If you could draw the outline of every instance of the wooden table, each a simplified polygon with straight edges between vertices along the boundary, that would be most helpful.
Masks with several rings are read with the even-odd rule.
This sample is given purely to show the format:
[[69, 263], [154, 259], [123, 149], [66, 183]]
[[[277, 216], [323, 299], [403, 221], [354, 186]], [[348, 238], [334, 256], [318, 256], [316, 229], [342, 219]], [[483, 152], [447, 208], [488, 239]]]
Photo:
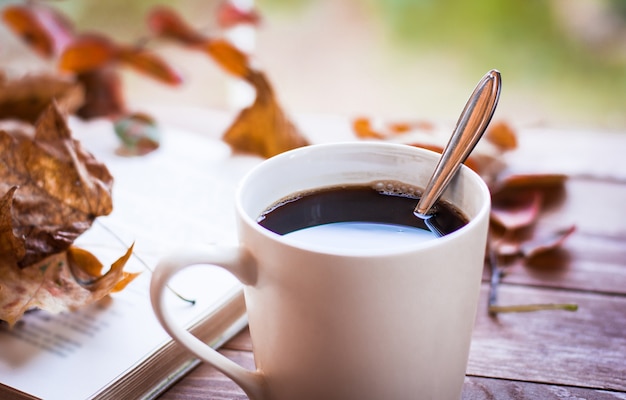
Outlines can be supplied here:
[[[488, 315], [487, 308], [490, 275], [486, 267], [462, 399], [626, 399], [626, 162], [622, 162], [626, 148], [626, 134], [557, 131], [535, 128], [519, 132], [520, 147], [508, 160], [515, 169], [566, 173], [570, 176], [561, 199], [543, 214], [536, 229], [548, 231], [575, 222], [577, 229], [560, 251], [539, 257], [529, 266], [520, 261], [509, 266], [498, 291], [498, 304], [575, 303], [579, 308], [577, 312], [559, 311], [545, 311]], [[222, 399], [246, 399], [245, 395], [235, 384], [208, 365], [202, 364], [162, 395], [161, 400]], [[248, 368], [254, 368], [251, 340], [247, 328], [225, 345], [221, 351], [229, 357]]]

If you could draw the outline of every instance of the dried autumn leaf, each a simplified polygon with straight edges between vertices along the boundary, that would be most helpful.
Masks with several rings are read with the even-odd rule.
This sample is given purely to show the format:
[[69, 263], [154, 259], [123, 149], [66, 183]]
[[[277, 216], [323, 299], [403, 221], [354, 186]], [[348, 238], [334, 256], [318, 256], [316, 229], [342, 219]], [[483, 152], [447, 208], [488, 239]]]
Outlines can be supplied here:
[[203, 47], [204, 49], [224, 70], [237, 77], [243, 78], [247, 78], [252, 72], [249, 66], [248, 56], [227, 41], [222, 39], [208, 40]]
[[70, 21], [66, 18], [62, 14], [40, 2], [29, 2], [24, 5], [10, 5], [5, 7], [2, 13], [3, 19], [9, 28], [24, 41], [37, 53], [46, 58], [51, 58], [59, 54], [72, 39], [74, 32], [74, 28]]
[[[5, 206], [10, 202], [11, 228], [2, 225], [0, 243], [6, 243], [12, 241], [5, 235], [12, 235], [23, 245], [23, 256], [16, 261], [20, 267], [26, 267], [67, 249], [79, 235], [89, 228], [96, 216], [109, 214], [112, 209], [111, 190], [113, 179], [106, 167], [98, 162], [73, 139], [64, 119], [56, 105], [52, 104], [42, 115], [36, 124], [34, 136], [0, 131], [0, 152], [2, 159], [0, 166], [0, 191], [4, 196]], [[14, 255], [0, 253], [0, 259]], [[7, 199], [5, 193], [13, 193]], [[6, 216], [2, 222], [8, 223]]]
[[521, 252], [524, 257], [531, 258], [543, 253], [553, 250], [562, 246], [566, 239], [576, 231], [576, 225], [571, 225], [573, 226], [556, 231], [545, 237], [537, 237], [532, 240], [524, 242], [521, 247]]
[[227, 72], [237, 77], [244, 78], [251, 73], [248, 56], [224, 39], [214, 39], [200, 33], [187, 24], [173, 9], [162, 6], [153, 8], [148, 17], [148, 24], [151, 30], [158, 36], [164, 38], [173, 40], [187, 47], [205, 52]]
[[537, 221], [541, 207], [542, 195], [540, 191], [536, 190], [530, 190], [522, 192], [517, 191], [511, 192], [502, 192], [492, 197], [491, 221], [508, 230], [514, 230], [524, 228], [532, 225]]
[[495, 192], [514, 189], [546, 189], [560, 187], [564, 184], [567, 179], [567, 175], [562, 174], [544, 173], [535, 173], [523, 174], [511, 173], [504, 171], [498, 178], [493, 190]]
[[149, 76], [163, 83], [174, 86], [182, 83], [182, 76], [155, 54], [138, 47], [119, 47], [117, 56], [120, 63], [128, 65], [144, 75]]
[[252, 105], [242, 110], [234, 122], [224, 134], [223, 140], [236, 150], [256, 154], [268, 158], [294, 148], [308, 145], [309, 143], [297, 130], [287, 117], [278, 104], [272, 89], [265, 76], [260, 72], [255, 71], [247, 78], [256, 90], [256, 98]]
[[27, 75], [19, 79], [7, 80], [0, 71], [0, 119], [17, 119], [34, 124], [44, 110], [54, 100], [63, 112], [73, 113], [84, 103], [84, 92], [81, 85], [71, 79], [44, 74], [36, 75]]
[[25, 268], [20, 268], [0, 257], [0, 320], [4, 320], [11, 326], [22, 317], [25, 312], [31, 309], [36, 308], [55, 313], [74, 310], [97, 301], [114, 291], [120, 290], [127, 284], [135, 278], [137, 274], [123, 271], [125, 265], [132, 252], [132, 247], [103, 274], [102, 269], [102, 264], [92, 255], [86, 251], [74, 248], [70, 248], [65, 252], [54, 254], [40, 261]]
[[384, 134], [373, 129], [370, 119], [362, 117], [354, 118], [352, 125], [353, 130], [356, 136], [361, 139], [371, 139], [369, 138], [377, 139], [381, 139], [386, 138]]
[[58, 68], [62, 71], [77, 73], [83, 73], [95, 70], [101, 68], [117, 59], [117, 48], [114, 43], [103, 35], [95, 34], [87, 34], [76, 37], [65, 49], [59, 58]]
[[224, 69], [237, 77], [244, 79], [253, 86], [256, 92], [255, 100], [252, 105], [242, 110], [234, 122], [224, 134], [223, 140], [235, 150], [259, 155], [263, 157], [269, 157], [291, 149], [309, 144], [287, 117], [279, 105], [269, 82], [263, 73], [251, 67], [247, 55], [226, 40], [210, 38], [201, 34], [192, 28], [172, 9], [161, 6], [152, 10], [148, 19], [149, 26], [156, 35], [165, 38], [172, 39], [192, 49], [205, 52]]
[[188, 46], [196, 46], [206, 44], [207, 38], [188, 25], [183, 20], [173, 9], [165, 6], [157, 6], [152, 9], [148, 15], [147, 23], [150, 29], [153, 33], [160, 37], [173, 40]]
[[497, 254], [501, 256], [520, 256], [529, 259], [543, 253], [559, 248], [566, 240], [570, 235], [574, 233], [576, 229], [575, 224], [567, 228], [558, 230], [541, 236], [535, 235], [529, 239], [523, 241], [505, 240], [500, 243], [496, 249]]
[[517, 138], [514, 130], [510, 126], [509, 124], [503, 121], [498, 121], [490, 124], [485, 134], [485, 138], [492, 143], [499, 147], [503, 150], [512, 150], [517, 148]]
[[369, 138], [383, 139], [390, 138], [395, 136], [407, 134], [417, 130], [422, 131], [430, 131], [434, 130], [434, 126], [432, 123], [425, 121], [401, 122], [389, 122], [383, 125], [379, 124], [375, 127], [370, 118], [362, 117], [354, 118], [352, 126], [355, 134], [358, 138], [366, 139]]
[[139, 273], [133, 273], [124, 271], [123, 269], [133, 252], [133, 246], [131, 245], [123, 256], [113, 263], [106, 273], [103, 274], [104, 267], [95, 256], [86, 250], [75, 247], [70, 247], [67, 252], [67, 263], [74, 279], [81, 287], [90, 291], [97, 299], [101, 298], [110, 293], [118, 292], [124, 289]]
[[151, 77], [163, 83], [174, 85], [180, 84], [182, 80], [181, 76], [160, 57], [142, 47], [118, 45], [103, 35], [93, 34], [86, 34], [78, 37], [66, 47], [59, 60], [59, 70], [78, 74], [91, 72], [99, 69], [108, 68], [115, 64], [124, 64], [147, 76]]

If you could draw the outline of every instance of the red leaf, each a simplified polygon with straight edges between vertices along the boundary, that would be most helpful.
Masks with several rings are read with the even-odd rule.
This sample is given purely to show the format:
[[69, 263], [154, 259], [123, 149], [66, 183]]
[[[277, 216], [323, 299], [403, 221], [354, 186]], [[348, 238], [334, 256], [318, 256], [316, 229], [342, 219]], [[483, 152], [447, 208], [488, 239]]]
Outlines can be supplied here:
[[540, 191], [534, 190], [530, 191], [519, 191], [503, 193], [493, 198], [492, 201], [491, 220], [503, 227], [509, 230], [514, 230], [530, 226], [537, 220], [542, 202], [542, 195]]
[[152, 32], [161, 37], [175, 40], [186, 45], [195, 46], [204, 44], [208, 38], [202, 35], [185, 23], [181, 17], [171, 8], [163, 6], [159, 6], [152, 9], [148, 16], [148, 26]]
[[217, 21], [219, 26], [223, 28], [229, 28], [241, 24], [246, 24], [257, 25], [260, 21], [260, 16], [256, 10], [243, 10], [239, 8], [230, 1], [227, 0], [220, 3], [217, 10]]

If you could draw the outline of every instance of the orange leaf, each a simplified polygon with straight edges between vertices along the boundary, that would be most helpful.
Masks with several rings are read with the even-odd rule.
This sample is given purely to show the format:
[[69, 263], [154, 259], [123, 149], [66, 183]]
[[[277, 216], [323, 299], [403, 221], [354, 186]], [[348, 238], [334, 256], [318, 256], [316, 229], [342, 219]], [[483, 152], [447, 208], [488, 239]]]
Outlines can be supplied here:
[[291, 149], [309, 144], [287, 117], [280, 107], [267, 80], [263, 74], [253, 70], [247, 79], [256, 89], [256, 97], [254, 103], [240, 112], [236, 119], [223, 136], [223, 140], [230, 145], [234, 150], [243, 152], [256, 154], [268, 158]]
[[248, 56], [242, 52], [233, 45], [227, 41], [222, 39], [217, 39], [215, 40], [211, 40], [205, 43], [204, 48], [207, 53], [224, 69], [228, 72], [238, 77], [245, 78], [250, 72], [250, 68], [248, 64]]
[[139, 273], [130, 273], [122, 271], [125, 265], [132, 254], [133, 250], [132, 244], [127, 250], [125, 254], [112, 264], [106, 274], [102, 274], [103, 266], [96, 257], [86, 250], [74, 247], [70, 247], [67, 252], [67, 264], [76, 282], [86, 289], [93, 293], [97, 293], [96, 297], [100, 298], [109, 293], [122, 290], [126, 285], [136, 277]]
[[178, 85], [182, 83], [182, 77], [162, 59], [156, 55], [140, 48], [125, 47], [119, 49], [118, 57], [120, 61], [132, 67], [138, 71], [153, 78], [154, 78], [163, 83], [171, 85]]
[[148, 16], [148, 26], [152, 32], [161, 37], [175, 40], [183, 44], [191, 46], [200, 45], [204, 44], [208, 39], [204, 35], [200, 34], [184, 22], [177, 12], [167, 6], [157, 6], [151, 10]]
[[46, 58], [50, 58], [60, 53], [71, 40], [73, 36], [73, 27], [69, 20], [61, 14], [53, 9], [45, 6], [40, 3], [33, 3], [31, 2], [26, 5], [10, 5], [4, 8], [2, 13], [4, 21], [8, 26], [11, 29], [37, 53]]
[[66, 47], [59, 60], [59, 70], [76, 73], [82, 73], [92, 71], [102, 67], [117, 60], [118, 54], [118, 50], [114, 44], [108, 39], [101, 35], [92, 34], [88, 35], [83, 35], [77, 38]]
[[485, 134], [485, 138], [489, 141], [503, 150], [514, 150], [517, 146], [517, 138], [515, 133], [513, 129], [505, 122], [500, 121], [500, 122], [491, 123], [488, 128]]
[[384, 139], [385, 135], [373, 129], [372, 128], [370, 120], [367, 118], [362, 117], [354, 119], [352, 126], [355, 133], [358, 138], [364, 139], [368, 139], [372, 138], [377, 139]]

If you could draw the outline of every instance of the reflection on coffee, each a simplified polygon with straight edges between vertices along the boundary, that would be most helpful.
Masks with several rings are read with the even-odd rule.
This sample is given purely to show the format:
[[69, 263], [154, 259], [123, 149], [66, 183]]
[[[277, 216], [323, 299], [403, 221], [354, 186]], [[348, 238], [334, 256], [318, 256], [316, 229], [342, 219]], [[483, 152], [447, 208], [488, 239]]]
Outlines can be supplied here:
[[[314, 242], [325, 247], [369, 248], [379, 245], [390, 247], [398, 246], [434, 238], [422, 220], [416, 217], [413, 212], [421, 191], [415, 187], [394, 181], [380, 181], [369, 184], [341, 186], [325, 188], [295, 194], [274, 204], [261, 214], [257, 221], [263, 227], [281, 235], [288, 235], [295, 240], [307, 242]], [[436, 204], [437, 222], [445, 234], [451, 233], [465, 225], [469, 221], [457, 208], [448, 203], [440, 201]]]

